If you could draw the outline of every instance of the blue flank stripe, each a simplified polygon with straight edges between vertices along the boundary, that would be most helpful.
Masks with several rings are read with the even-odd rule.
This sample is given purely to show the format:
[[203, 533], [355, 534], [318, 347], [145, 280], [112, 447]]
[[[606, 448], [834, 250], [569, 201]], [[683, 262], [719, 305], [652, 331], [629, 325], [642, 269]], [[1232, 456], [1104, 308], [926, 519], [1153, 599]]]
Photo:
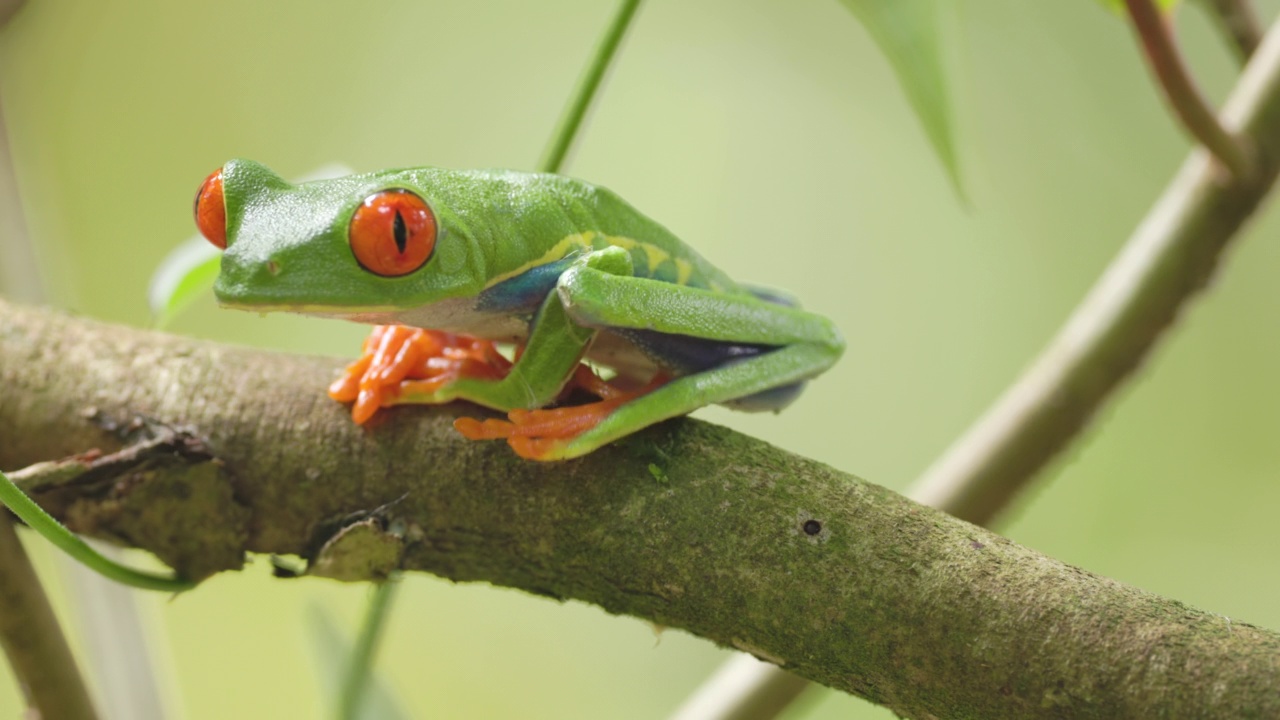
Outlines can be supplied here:
[[536, 312], [545, 298], [554, 288], [560, 276], [578, 256], [576, 254], [548, 264], [532, 268], [519, 275], [507, 279], [483, 291], [477, 298], [477, 310], [498, 313], [516, 315]]

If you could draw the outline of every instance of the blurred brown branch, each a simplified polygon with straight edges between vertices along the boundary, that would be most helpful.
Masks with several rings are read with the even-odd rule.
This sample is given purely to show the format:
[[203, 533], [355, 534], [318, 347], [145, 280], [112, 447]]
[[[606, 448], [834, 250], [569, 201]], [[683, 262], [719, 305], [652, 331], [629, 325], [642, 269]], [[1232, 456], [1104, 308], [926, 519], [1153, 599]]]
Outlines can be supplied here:
[[1169, 17], [1156, 6], [1155, 0], [1124, 0], [1135, 32], [1159, 87], [1178, 120], [1189, 134], [1210, 152], [1230, 172], [1237, 177], [1246, 177], [1252, 172], [1251, 158], [1239, 139], [1219, 122], [1214, 111], [1191, 77], [1174, 36]]
[[1264, 30], [1258, 20], [1256, 11], [1250, 0], [1202, 0], [1211, 17], [1215, 20], [1228, 40], [1241, 64], [1247, 62], [1252, 56], [1261, 42]]
[[0, 28], [9, 22], [12, 18], [23, 5], [26, 0], [0, 0]]

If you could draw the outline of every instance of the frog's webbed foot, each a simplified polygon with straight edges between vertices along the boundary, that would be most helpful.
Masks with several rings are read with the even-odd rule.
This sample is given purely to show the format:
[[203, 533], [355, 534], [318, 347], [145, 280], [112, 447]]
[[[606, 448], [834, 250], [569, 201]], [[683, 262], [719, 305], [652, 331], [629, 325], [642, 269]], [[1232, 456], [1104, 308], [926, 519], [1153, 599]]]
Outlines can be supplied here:
[[515, 452], [523, 458], [537, 460], [558, 459], [561, 451], [569, 442], [594, 428], [622, 405], [655, 389], [667, 380], [660, 376], [641, 388], [627, 389], [601, 379], [585, 365], [579, 365], [562, 398], [576, 390], [582, 390], [597, 396], [600, 400], [583, 404], [549, 409], [515, 409], [509, 412], [507, 420], [493, 419], [479, 420], [467, 417], [455, 419], [455, 428], [470, 440], [505, 439]]
[[364, 344], [361, 357], [347, 367], [343, 375], [329, 387], [329, 396], [341, 402], [353, 402], [352, 417], [357, 424], [362, 424], [371, 418], [379, 408], [391, 405], [404, 396], [413, 395], [421, 402], [452, 382], [462, 378], [496, 380], [506, 376], [512, 363], [501, 355], [492, 341], [466, 335], [394, 325], [375, 326]]

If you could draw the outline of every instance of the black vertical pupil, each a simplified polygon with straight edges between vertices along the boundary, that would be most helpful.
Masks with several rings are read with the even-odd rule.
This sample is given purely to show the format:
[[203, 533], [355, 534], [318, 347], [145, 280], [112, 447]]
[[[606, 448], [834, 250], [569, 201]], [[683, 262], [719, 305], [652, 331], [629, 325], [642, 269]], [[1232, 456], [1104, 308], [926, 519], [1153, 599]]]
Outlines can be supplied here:
[[399, 209], [397, 209], [395, 214], [393, 230], [395, 242], [398, 249], [399, 253], [403, 254], [405, 252], [407, 243], [407, 227]]

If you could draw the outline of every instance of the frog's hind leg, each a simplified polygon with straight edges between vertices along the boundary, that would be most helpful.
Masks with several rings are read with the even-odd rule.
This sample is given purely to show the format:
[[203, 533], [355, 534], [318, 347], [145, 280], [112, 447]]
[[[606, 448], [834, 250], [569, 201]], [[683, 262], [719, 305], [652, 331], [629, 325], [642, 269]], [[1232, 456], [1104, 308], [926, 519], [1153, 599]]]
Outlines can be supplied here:
[[488, 421], [499, 434], [473, 435], [458, 420], [455, 424], [469, 437], [504, 437], [519, 456], [537, 460], [560, 460], [584, 455], [608, 443], [663, 420], [686, 414], [706, 405], [761, 395], [794, 386], [827, 368], [833, 361], [830, 351], [820, 346], [797, 345], [784, 347], [713, 370], [679, 378], [659, 386], [655, 384], [632, 396], [621, 396], [587, 405], [546, 410], [520, 411], [511, 413], [509, 422]]
[[722, 404], [796, 385], [824, 371], [838, 358], [845, 347], [837, 331], [826, 318], [746, 293], [724, 293], [632, 276], [629, 256], [618, 248], [607, 248], [580, 258], [559, 277], [555, 293], [567, 317], [578, 327], [615, 332], [651, 332], [663, 336], [683, 336], [693, 342], [753, 350], [718, 362], [632, 397], [621, 396], [584, 406], [542, 410], [512, 410], [509, 421], [491, 421], [491, 425], [465, 422], [457, 425], [467, 437], [505, 437], [519, 455], [541, 461], [574, 458], [662, 420], [685, 414], [708, 404]]
[[[796, 400], [807, 385], [806, 380], [774, 388], [752, 395], [723, 403], [725, 407], [744, 412], [779, 412]], [[753, 285], [744, 285], [745, 289], [760, 300], [781, 306], [799, 309], [801, 305], [798, 298], [784, 291], [773, 288]]]
[[[614, 328], [609, 332], [624, 338], [657, 365], [671, 370], [678, 376], [691, 375], [776, 350], [778, 346], [749, 343], [737, 343], [631, 328]], [[796, 399], [805, 386], [805, 382], [798, 382], [727, 401], [721, 404], [734, 410], [746, 412], [778, 412]]]
[[731, 409], [742, 412], [779, 412], [795, 401], [806, 387], [807, 380], [772, 388], [761, 392], [723, 402], [722, 405]]

